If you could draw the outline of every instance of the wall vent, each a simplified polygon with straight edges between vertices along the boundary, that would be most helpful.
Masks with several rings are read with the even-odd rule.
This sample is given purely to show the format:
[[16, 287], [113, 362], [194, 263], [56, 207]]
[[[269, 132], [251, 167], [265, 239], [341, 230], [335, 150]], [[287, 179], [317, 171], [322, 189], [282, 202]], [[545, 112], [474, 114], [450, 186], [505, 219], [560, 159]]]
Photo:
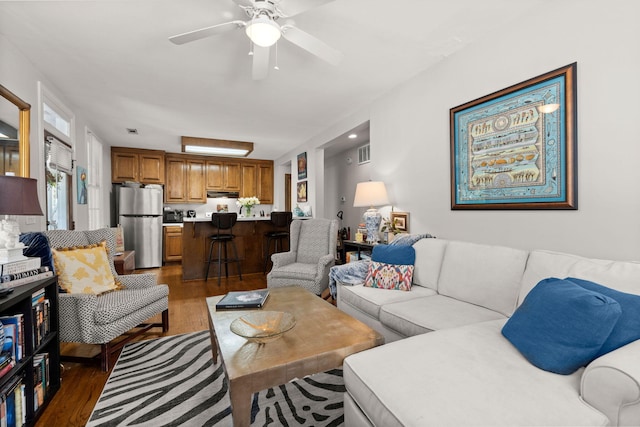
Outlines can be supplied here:
[[126, 128], [128, 134], [138, 135], [138, 130], [135, 128]]
[[358, 148], [358, 164], [364, 164], [370, 162], [370, 144], [368, 144]]

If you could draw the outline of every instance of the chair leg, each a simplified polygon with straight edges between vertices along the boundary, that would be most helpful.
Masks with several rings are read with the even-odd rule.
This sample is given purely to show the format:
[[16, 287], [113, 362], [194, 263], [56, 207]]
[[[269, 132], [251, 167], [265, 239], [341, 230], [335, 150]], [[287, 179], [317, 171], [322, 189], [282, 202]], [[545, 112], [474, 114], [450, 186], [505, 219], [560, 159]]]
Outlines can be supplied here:
[[219, 243], [218, 248], [218, 284], [220, 287], [221, 283], [221, 272], [222, 264], [221, 266], [222, 256], [222, 247], [221, 249], [222, 242], [217, 242]]
[[228, 280], [229, 275], [228, 272], [228, 263], [229, 259], [228, 254], [228, 246], [226, 240], [224, 243], [224, 260], [225, 272], [225, 276]]
[[105, 344], [101, 344], [101, 368], [103, 372], [107, 372], [108, 371], [110, 367], [110, 363], [111, 349], [109, 343], [103, 343]]
[[234, 258], [237, 264], [239, 278], [242, 282], [241, 265], [240, 260], [238, 254], [237, 248], [234, 240], [231, 240], [231, 241], [233, 248], [234, 254]]
[[[267, 239], [267, 243], [265, 256], [263, 268], [263, 274], [266, 274], [267, 266], [269, 260], [270, 254], [271, 237], [268, 237]], [[277, 246], [277, 242], [276, 240], [276, 244]]]
[[210, 246], [209, 256], [208, 258], [207, 269], [205, 279], [206, 282], [208, 279], [209, 272], [210, 268], [210, 265], [212, 261], [213, 246], [214, 246], [215, 241], [212, 240]]
[[163, 333], [167, 333], [169, 329], [169, 310], [167, 309], [162, 312], [162, 329]]

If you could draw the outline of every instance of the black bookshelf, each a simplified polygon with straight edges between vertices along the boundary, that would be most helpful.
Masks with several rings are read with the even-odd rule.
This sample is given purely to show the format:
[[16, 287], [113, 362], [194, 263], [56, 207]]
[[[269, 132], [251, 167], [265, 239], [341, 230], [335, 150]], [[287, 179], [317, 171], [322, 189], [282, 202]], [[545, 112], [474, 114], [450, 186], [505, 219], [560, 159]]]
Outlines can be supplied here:
[[[58, 286], [56, 277], [52, 277], [16, 287], [13, 292], [6, 297], [0, 299], [0, 316], [10, 316], [21, 313], [24, 321], [23, 356], [10, 371], [0, 378], [0, 390], [4, 389], [20, 376], [24, 385], [24, 405], [26, 426], [33, 426], [60, 387], [60, 354], [58, 314]], [[36, 324], [31, 296], [42, 289], [45, 291], [45, 298], [49, 300], [48, 316], [49, 320], [49, 330], [36, 347], [34, 338]], [[36, 410], [34, 393], [36, 370], [33, 365], [35, 355], [49, 353], [49, 380], [43, 402]]]

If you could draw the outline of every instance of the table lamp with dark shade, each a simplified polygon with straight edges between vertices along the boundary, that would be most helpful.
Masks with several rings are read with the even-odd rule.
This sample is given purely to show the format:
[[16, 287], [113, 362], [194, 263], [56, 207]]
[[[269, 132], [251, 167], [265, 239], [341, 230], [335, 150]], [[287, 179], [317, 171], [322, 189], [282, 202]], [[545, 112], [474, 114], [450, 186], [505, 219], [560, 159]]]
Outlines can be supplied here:
[[18, 241], [20, 233], [18, 222], [9, 218], [9, 216], [20, 216], [27, 215], [42, 216], [43, 213], [39, 203], [37, 189], [37, 179], [12, 176], [0, 176], [0, 215], [5, 215], [5, 217], [0, 223], [0, 262], [6, 262], [21, 259], [23, 258], [22, 251], [24, 245]]

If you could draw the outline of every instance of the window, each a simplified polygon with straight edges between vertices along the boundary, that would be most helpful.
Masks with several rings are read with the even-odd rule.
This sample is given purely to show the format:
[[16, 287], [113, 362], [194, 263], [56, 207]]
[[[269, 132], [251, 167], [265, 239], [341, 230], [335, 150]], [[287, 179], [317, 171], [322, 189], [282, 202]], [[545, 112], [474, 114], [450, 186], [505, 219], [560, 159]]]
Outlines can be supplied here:
[[56, 111], [45, 101], [43, 104], [44, 119], [45, 123], [49, 124], [63, 135], [69, 138], [71, 137], [71, 119], [67, 119], [60, 113]]
[[44, 131], [44, 143], [45, 175], [47, 200], [46, 213], [47, 229], [74, 229], [73, 216], [73, 163], [75, 136], [75, 118], [73, 112], [70, 110], [39, 81], [38, 87], [39, 91], [39, 118]]
[[46, 136], [45, 151], [45, 167], [47, 194], [47, 230], [64, 229], [72, 229], [71, 225], [72, 187], [72, 151], [70, 147], [50, 135]]

